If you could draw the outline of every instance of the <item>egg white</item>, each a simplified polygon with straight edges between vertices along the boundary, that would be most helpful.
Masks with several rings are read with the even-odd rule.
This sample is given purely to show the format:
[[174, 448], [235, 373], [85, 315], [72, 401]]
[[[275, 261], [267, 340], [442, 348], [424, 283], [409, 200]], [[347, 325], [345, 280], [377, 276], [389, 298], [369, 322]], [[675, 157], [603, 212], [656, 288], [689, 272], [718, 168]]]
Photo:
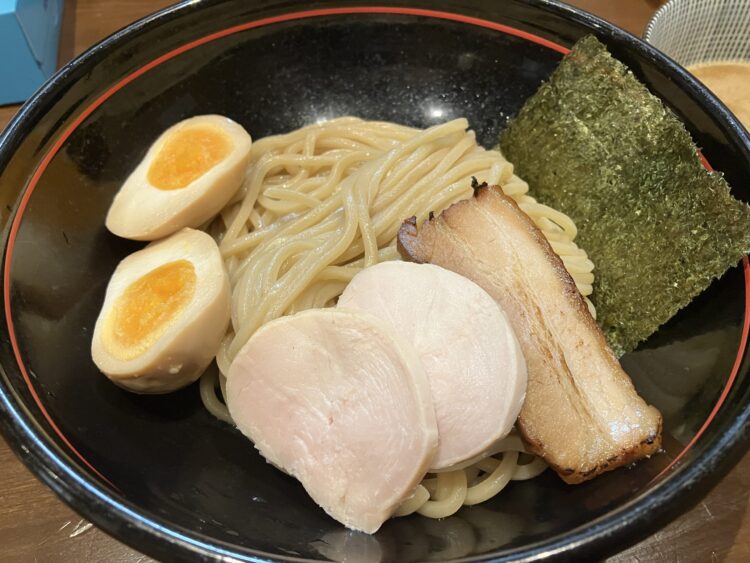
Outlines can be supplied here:
[[[102, 308], [94, 329], [91, 352], [96, 365], [108, 378], [118, 385], [134, 392], [148, 394], [169, 392], [190, 384], [200, 376], [215, 356], [229, 323], [231, 295], [229, 281], [222, 259], [215, 241], [206, 233], [190, 229], [184, 229], [170, 237], [153, 243], [123, 259], [110, 279]], [[104, 341], [107, 322], [119, 297], [135, 282], [158, 267], [179, 260], [187, 260], [194, 266], [196, 277], [195, 290], [190, 300], [169, 324], [165, 331], [144, 352], [132, 359], [124, 360], [111, 353]]]
[[[116, 235], [133, 240], [154, 240], [170, 235], [185, 227], [199, 227], [219, 212], [238, 190], [244, 179], [252, 141], [250, 136], [243, 127], [228, 118], [218, 115], [202, 115], [183, 120], [166, 130], [151, 146], [142, 160], [124, 183], [112, 202], [106, 218], [106, 227]], [[171, 190], [158, 189], [152, 185], [147, 176], [152, 163], [171, 135], [180, 129], [203, 124], [221, 130], [233, 145], [227, 156], [185, 187]]]

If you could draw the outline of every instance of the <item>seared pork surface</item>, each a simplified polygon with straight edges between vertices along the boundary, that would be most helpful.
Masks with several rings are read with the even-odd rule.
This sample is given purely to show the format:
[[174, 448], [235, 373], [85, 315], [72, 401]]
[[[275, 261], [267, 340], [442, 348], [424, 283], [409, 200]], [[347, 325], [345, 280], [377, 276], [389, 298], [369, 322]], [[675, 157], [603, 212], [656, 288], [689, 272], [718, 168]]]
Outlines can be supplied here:
[[439, 216], [428, 221], [418, 230], [414, 220], [405, 222], [399, 233], [399, 249], [405, 258], [417, 262], [428, 262], [454, 271], [474, 281], [500, 303], [515, 330], [526, 360], [528, 372], [527, 394], [517, 426], [532, 451], [544, 458], [567, 483], [578, 483], [656, 452], [661, 444], [661, 414], [641, 398], [609, 348], [569, 274], [542, 234], [524, 212], [498, 186], [477, 188], [474, 197], [454, 204]]

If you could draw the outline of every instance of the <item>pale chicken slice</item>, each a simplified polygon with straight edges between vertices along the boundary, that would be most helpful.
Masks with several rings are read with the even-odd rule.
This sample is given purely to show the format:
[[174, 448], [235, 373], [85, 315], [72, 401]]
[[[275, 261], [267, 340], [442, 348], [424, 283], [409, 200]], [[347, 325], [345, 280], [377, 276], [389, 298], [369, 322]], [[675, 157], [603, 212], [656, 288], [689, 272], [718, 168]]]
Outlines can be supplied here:
[[227, 404], [235, 423], [267, 460], [299, 480], [313, 499], [331, 516], [350, 528], [373, 534], [415, 488], [430, 466], [436, 450], [438, 435], [428, 382], [415, 352], [378, 319], [365, 313], [328, 309], [317, 309], [278, 319], [261, 327], [236, 356], [229, 370], [227, 386]]
[[420, 359], [431, 388], [439, 435], [438, 450], [430, 470], [437, 471], [458, 467], [492, 451], [493, 446], [510, 432], [522, 406], [526, 389], [526, 367], [520, 347], [511, 327], [501, 309], [491, 296], [471, 280], [438, 266], [397, 261], [391, 261], [366, 268], [355, 276], [338, 300], [338, 307], [364, 310], [381, 318], [412, 344]]
[[524, 212], [498, 186], [477, 188], [474, 198], [454, 204], [438, 217], [425, 223], [418, 233], [414, 221], [406, 222], [398, 233], [401, 253], [412, 261], [437, 264], [471, 278], [501, 304], [515, 330], [525, 357], [528, 371], [527, 395], [517, 425], [533, 452], [543, 457], [566, 482], [577, 483], [656, 452], [660, 448], [661, 414], [639, 397], [630, 380], [610, 350], [569, 274], [542, 234]]

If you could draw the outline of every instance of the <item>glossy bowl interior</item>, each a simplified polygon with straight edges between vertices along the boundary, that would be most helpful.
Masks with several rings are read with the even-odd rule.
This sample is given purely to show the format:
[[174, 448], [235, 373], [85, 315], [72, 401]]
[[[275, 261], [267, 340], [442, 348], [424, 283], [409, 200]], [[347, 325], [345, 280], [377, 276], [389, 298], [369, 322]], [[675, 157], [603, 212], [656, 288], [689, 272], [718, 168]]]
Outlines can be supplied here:
[[210, 416], [201, 405], [196, 385], [168, 396], [136, 396], [111, 385], [96, 369], [89, 356], [90, 336], [109, 276], [120, 259], [141, 246], [109, 234], [103, 218], [116, 190], [158, 134], [173, 123], [195, 114], [221, 113], [243, 124], [257, 138], [334, 116], [351, 115], [425, 126], [466, 115], [483, 145], [493, 146], [507, 121], [556, 66], [568, 46], [587, 33], [596, 33], [686, 124], [713, 167], [724, 171], [737, 197], [749, 201], [750, 140], [724, 108], [682, 70], [637, 39], [590, 16], [558, 4], [536, 1], [445, 1], [400, 5], [383, 1], [377, 9], [355, 1], [337, 9], [298, 1], [184, 3], [140, 22], [100, 44], [63, 70], [24, 107], [0, 140], [0, 210], [4, 230], [3, 337], [0, 344], [2, 429], [10, 444], [37, 475], [85, 517], [139, 550], [164, 558], [313, 559], [352, 560], [352, 556], [401, 561], [608, 553], [643, 537], [695, 503], [745, 450], [750, 391], [745, 354], [747, 265], [732, 269], [623, 362], [643, 396], [662, 410], [665, 418], [665, 451], [648, 461], [579, 486], [567, 486], [549, 471], [533, 481], [513, 483], [500, 497], [437, 522], [416, 516], [389, 521], [375, 537], [347, 532], [314, 504], [297, 482], [269, 466], [237, 431]]

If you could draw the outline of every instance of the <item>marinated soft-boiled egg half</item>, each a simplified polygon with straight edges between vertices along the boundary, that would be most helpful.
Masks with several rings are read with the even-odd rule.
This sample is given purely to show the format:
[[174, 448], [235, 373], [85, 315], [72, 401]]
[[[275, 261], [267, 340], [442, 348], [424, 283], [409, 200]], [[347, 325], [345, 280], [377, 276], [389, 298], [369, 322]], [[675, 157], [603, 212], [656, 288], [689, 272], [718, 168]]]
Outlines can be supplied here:
[[98, 368], [117, 385], [138, 393], [166, 393], [183, 387], [198, 379], [216, 354], [230, 318], [230, 286], [220, 253], [214, 240], [206, 233], [186, 228], [168, 238], [155, 242], [123, 259], [110, 279], [101, 311], [95, 326], [92, 344], [92, 357]]
[[166, 130], [151, 146], [143, 159], [127, 179], [115, 197], [106, 218], [106, 227], [116, 235], [133, 240], [154, 240], [170, 235], [185, 227], [198, 227], [218, 213], [237, 191], [243, 181], [252, 142], [250, 136], [243, 127], [228, 118], [218, 115], [203, 115], [184, 120]]

